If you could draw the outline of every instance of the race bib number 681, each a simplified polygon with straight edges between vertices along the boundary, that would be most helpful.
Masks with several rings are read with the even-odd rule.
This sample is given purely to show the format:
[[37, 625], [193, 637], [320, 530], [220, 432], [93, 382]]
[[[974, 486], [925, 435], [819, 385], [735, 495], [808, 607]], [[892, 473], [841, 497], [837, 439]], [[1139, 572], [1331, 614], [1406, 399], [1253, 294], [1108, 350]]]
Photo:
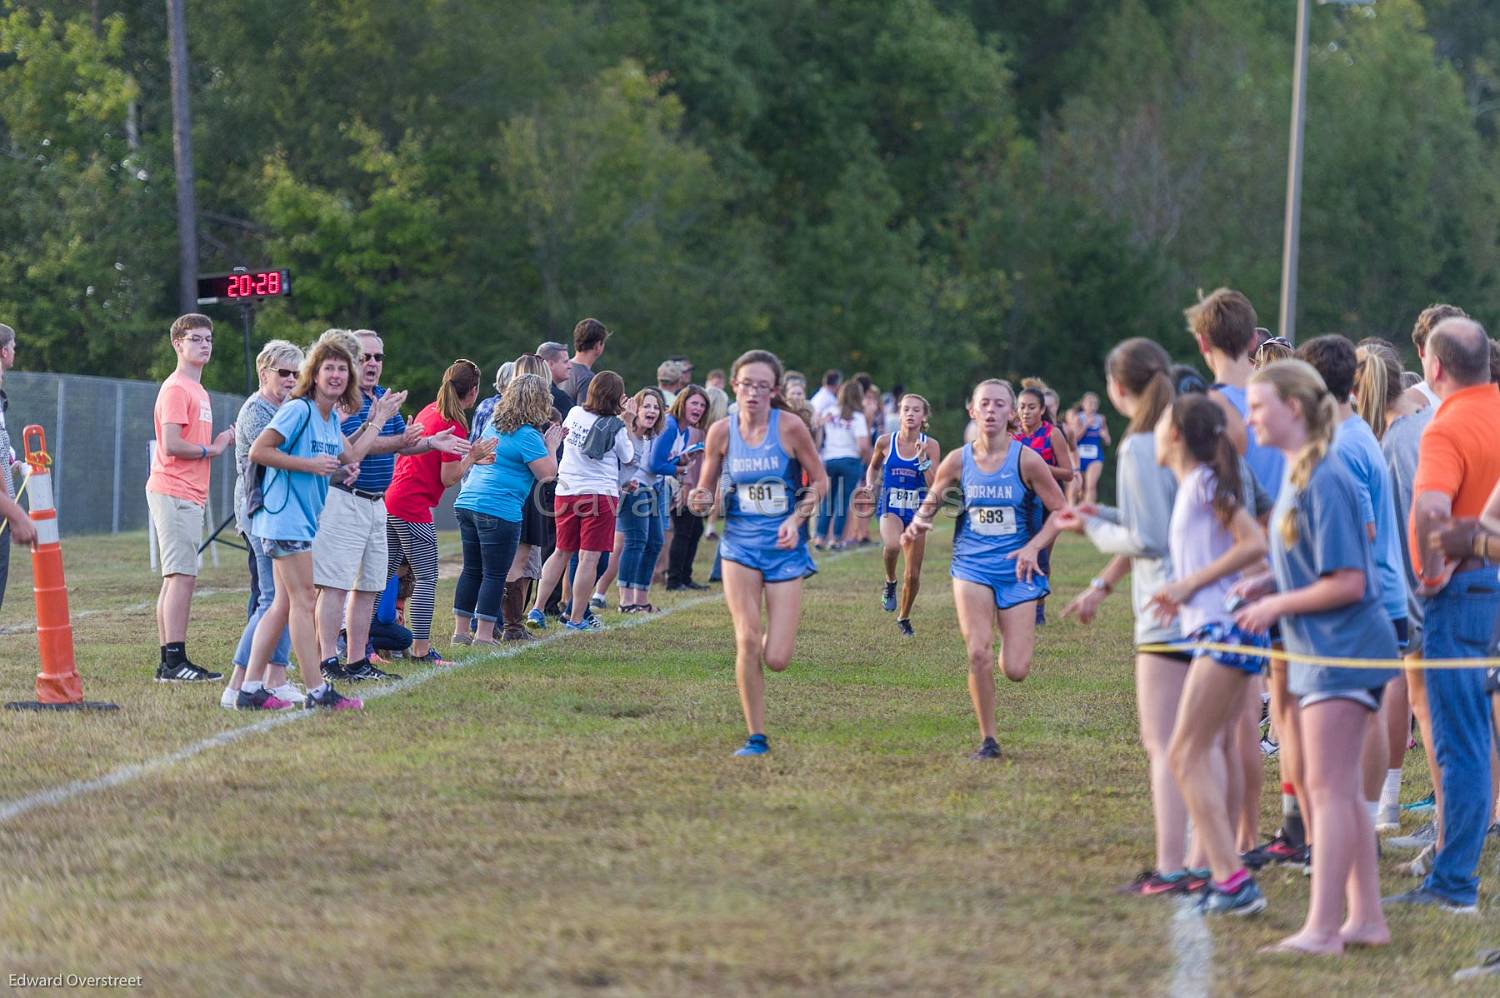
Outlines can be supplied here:
[[781, 516], [786, 514], [789, 508], [786, 484], [781, 481], [766, 481], [740, 485], [736, 489], [741, 509], [745, 512], [753, 515], [770, 516]]

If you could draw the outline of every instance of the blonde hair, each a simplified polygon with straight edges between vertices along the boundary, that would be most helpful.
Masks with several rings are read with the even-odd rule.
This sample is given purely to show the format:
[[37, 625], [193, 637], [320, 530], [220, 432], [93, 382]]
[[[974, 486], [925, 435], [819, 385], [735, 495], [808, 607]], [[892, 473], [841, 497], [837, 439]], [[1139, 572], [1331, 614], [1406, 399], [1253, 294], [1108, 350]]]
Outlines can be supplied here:
[[471, 361], [461, 358], [453, 363], [445, 372], [434, 404], [444, 419], [462, 426], [467, 433], [469, 426], [462, 400], [477, 388], [481, 375], [479, 367]]
[[550, 422], [552, 407], [550, 389], [546, 380], [536, 374], [524, 373], [517, 375], [512, 379], [495, 407], [492, 423], [498, 434], [505, 435], [514, 433], [522, 426], [528, 425], [540, 430]]
[[[1338, 422], [1338, 403], [1315, 368], [1303, 360], [1289, 359], [1271, 364], [1251, 375], [1250, 384], [1262, 383], [1270, 385], [1283, 403], [1297, 402], [1308, 434], [1307, 442], [1292, 459], [1288, 472], [1288, 482], [1296, 494], [1306, 489], [1315, 470], [1328, 454]], [[1282, 540], [1289, 547], [1298, 543], [1299, 533], [1296, 504], [1292, 503], [1278, 526]]]
[[715, 422], [726, 417], [728, 413], [729, 398], [725, 390], [709, 386], [704, 388], [704, 392], [709, 401], [708, 413], [705, 419], [705, 426], [710, 426]]
[[1403, 390], [1401, 384], [1402, 367], [1394, 349], [1387, 344], [1365, 343], [1356, 348], [1357, 364], [1355, 378], [1355, 411], [1370, 427], [1377, 439], [1383, 438], [1388, 426], [1387, 418], [1390, 405]]
[[534, 375], [543, 378], [546, 383], [550, 384], [550, 370], [546, 363], [538, 354], [526, 353], [516, 357], [511, 377], [517, 377], [524, 374]]
[[920, 428], [924, 433], [929, 429], [931, 406], [928, 400], [923, 396], [919, 394], [910, 392], [903, 395], [897, 405], [898, 412], [901, 404], [905, 402], [908, 398], [917, 400], [922, 404], [923, 410], [923, 416]]
[[[981, 390], [990, 386], [997, 386], [1003, 388], [1008, 396], [1013, 410], [1016, 402], [1016, 390], [1007, 380], [991, 378], [979, 382], [971, 392], [968, 404], [972, 406], [974, 400]], [[989, 453], [983, 445], [984, 437], [980, 433], [973, 443], [976, 453]], [[1011, 429], [1008, 425], [1003, 432], [1008, 435]]]
[[357, 344], [357, 340], [348, 330], [334, 328], [326, 330], [310, 348], [302, 365], [296, 385], [288, 395], [289, 399], [308, 398], [311, 402], [315, 397], [317, 375], [324, 362], [331, 360], [340, 360], [346, 363], [348, 375], [342, 396], [334, 404], [345, 413], [356, 413], [360, 410], [362, 402], [356, 371], [355, 351], [351, 351], [350, 344]]
[[300, 369], [304, 359], [303, 350], [287, 340], [274, 339], [267, 342], [262, 348], [257, 357], [255, 366], [258, 373], [275, 368], [290, 369]]

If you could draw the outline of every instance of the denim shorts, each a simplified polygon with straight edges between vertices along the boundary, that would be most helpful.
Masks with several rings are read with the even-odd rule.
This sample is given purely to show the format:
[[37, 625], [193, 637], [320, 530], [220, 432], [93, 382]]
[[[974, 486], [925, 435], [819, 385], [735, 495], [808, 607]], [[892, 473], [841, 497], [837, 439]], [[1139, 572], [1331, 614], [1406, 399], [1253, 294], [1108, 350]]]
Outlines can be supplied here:
[[[1267, 635], [1250, 633], [1229, 622], [1211, 622], [1197, 629], [1188, 636], [1185, 643], [1190, 645], [1197, 642], [1247, 646], [1264, 649], [1269, 648], [1270, 640]], [[1251, 675], [1260, 675], [1269, 662], [1265, 657], [1233, 652], [1193, 650], [1194, 656], [1207, 658], [1216, 664], [1241, 671]]]

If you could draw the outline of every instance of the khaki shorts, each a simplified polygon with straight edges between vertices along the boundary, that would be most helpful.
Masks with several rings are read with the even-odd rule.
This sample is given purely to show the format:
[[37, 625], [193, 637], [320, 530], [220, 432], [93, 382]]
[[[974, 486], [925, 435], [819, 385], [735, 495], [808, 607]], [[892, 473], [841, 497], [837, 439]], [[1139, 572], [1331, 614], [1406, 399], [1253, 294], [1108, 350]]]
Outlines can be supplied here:
[[314, 582], [317, 587], [370, 592], [383, 592], [387, 582], [388, 550], [386, 527], [386, 507], [384, 501], [361, 498], [337, 488], [329, 488], [312, 548], [314, 561]]
[[183, 575], [196, 577], [198, 573], [198, 550], [202, 537], [205, 507], [191, 501], [147, 490], [146, 494], [152, 523], [156, 533], [162, 576]]

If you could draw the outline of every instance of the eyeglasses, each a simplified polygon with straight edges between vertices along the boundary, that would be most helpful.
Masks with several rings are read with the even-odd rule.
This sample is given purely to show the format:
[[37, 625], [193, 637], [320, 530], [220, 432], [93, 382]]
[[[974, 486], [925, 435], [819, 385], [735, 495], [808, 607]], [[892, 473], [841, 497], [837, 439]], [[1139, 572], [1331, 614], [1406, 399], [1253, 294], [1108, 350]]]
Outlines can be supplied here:
[[276, 369], [275, 373], [278, 377], [283, 379], [290, 378], [295, 378], [298, 374], [298, 370], [284, 369]]
[[384, 353], [361, 353], [361, 362], [367, 362], [372, 360], [378, 362], [383, 362], [384, 358]]
[[740, 393], [745, 394], [768, 395], [773, 391], [775, 386], [769, 383], [758, 383], [743, 381], [735, 381], [734, 386]]
[[210, 335], [190, 335], [183, 338], [190, 344], [197, 345], [211, 344], [214, 338]]

